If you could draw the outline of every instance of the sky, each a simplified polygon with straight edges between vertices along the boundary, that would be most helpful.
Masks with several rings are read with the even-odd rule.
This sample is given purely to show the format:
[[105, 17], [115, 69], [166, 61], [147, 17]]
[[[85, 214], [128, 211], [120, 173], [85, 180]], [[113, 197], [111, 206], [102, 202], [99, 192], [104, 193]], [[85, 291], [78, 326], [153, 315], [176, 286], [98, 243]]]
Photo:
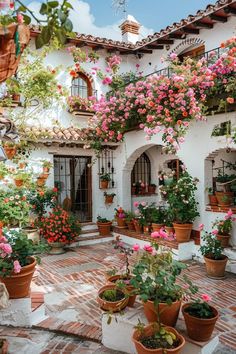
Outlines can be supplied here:
[[[177, 22], [191, 14], [195, 14], [200, 9], [204, 9], [209, 3], [214, 4], [215, 0], [127, 0], [127, 13], [133, 15], [142, 26], [141, 29], [140, 40], [148, 35], [158, 31], [175, 22]], [[124, 18], [124, 14], [122, 11], [118, 12], [116, 10], [112, 5], [114, 0], [69, 0], [73, 6], [74, 9], [71, 14], [71, 18], [74, 24], [74, 28], [77, 32], [120, 40], [121, 36], [119, 28], [119, 25]], [[23, 3], [30, 3], [30, 8], [36, 11], [39, 7], [39, 3], [27, 0]]]

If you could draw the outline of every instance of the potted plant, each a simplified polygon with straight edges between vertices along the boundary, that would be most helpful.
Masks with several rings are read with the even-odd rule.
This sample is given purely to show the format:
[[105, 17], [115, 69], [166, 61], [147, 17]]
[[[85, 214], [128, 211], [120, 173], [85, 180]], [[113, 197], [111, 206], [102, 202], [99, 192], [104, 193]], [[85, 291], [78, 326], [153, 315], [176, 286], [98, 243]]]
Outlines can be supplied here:
[[165, 226], [164, 225], [165, 230], [169, 236], [173, 235], [175, 231], [173, 225], [174, 216], [171, 208], [168, 208], [165, 212], [165, 218], [164, 222]]
[[100, 216], [98, 216], [97, 219], [97, 224], [99, 232], [100, 235], [102, 236], [106, 236], [110, 235], [111, 231], [112, 222], [109, 220]]
[[97, 301], [101, 309], [107, 311], [114, 313], [112, 312], [119, 312], [122, 310], [127, 306], [128, 302], [128, 298], [122, 290], [123, 289], [117, 288], [116, 284], [108, 284], [99, 289], [98, 294]]
[[128, 297], [128, 304], [126, 304], [130, 307], [133, 307], [136, 298], [136, 294], [134, 294], [134, 289], [130, 282], [132, 278], [132, 276], [130, 270], [130, 265], [129, 258], [133, 253], [134, 252], [132, 248], [125, 246], [121, 239], [120, 240], [120, 236], [117, 236], [114, 242], [114, 248], [118, 250], [122, 256], [124, 256], [125, 271], [121, 274], [114, 274], [107, 278], [108, 283], [115, 283], [119, 289], [123, 289], [122, 290]]
[[31, 181], [31, 177], [29, 173], [21, 171], [17, 171], [14, 175], [14, 182], [16, 186], [16, 187], [20, 187], [25, 186], [25, 187], [29, 186], [29, 185]]
[[117, 222], [117, 226], [121, 228], [126, 228], [126, 215], [124, 210], [122, 210], [124, 209], [120, 207], [118, 208], [119, 209], [115, 208], [115, 217]]
[[48, 208], [51, 209], [55, 208], [55, 207], [57, 203], [58, 190], [56, 187], [52, 188], [48, 188], [44, 187], [44, 188], [37, 189], [39, 188], [31, 188], [27, 197], [29, 203], [31, 207], [31, 211], [35, 214], [36, 214], [39, 219], [45, 214]]
[[219, 316], [217, 309], [209, 304], [211, 297], [206, 294], [202, 294], [201, 299], [197, 299], [191, 302], [187, 303], [182, 306], [182, 311], [184, 318], [189, 338], [190, 338], [196, 341], [203, 342], [209, 341], [213, 332], [216, 322]]
[[[162, 248], [156, 241], [157, 238], [166, 238], [165, 233], [157, 232], [150, 234], [154, 241], [150, 244], [144, 245], [142, 252], [133, 268], [133, 275], [131, 282], [143, 302], [145, 316], [149, 322], [156, 322], [157, 320], [164, 325], [171, 326], [175, 326], [177, 321], [182, 299], [186, 292], [196, 293], [197, 289], [188, 279], [185, 275], [181, 277], [182, 270], [187, 268], [187, 265], [181, 262], [174, 260], [171, 250]], [[188, 289], [184, 289], [184, 283], [186, 286], [186, 282], [189, 286]], [[138, 246], [135, 250], [139, 250]]]
[[137, 207], [137, 210], [139, 218], [139, 223], [142, 225], [144, 233], [149, 234], [151, 226], [152, 221], [152, 217], [153, 213], [156, 208], [156, 207], [155, 203], [148, 204], [147, 202], [143, 201], [139, 203], [137, 202], [133, 203], [135, 204], [133, 205]]
[[159, 207], [153, 208], [151, 215], [151, 221], [152, 231], [158, 231], [162, 228], [164, 227], [165, 212], [165, 208], [160, 206]]
[[232, 216], [233, 214], [232, 210], [230, 209], [223, 219], [220, 220], [218, 219], [212, 224], [213, 228], [217, 230], [218, 232], [216, 236], [218, 238], [216, 239], [220, 241], [222, 247], [224, 248], [229, 246], [230, 233], [233, 227], [233, 221], [235, 221], [236, 219]]
[[156, 184], [154, 183], [150, 183], [152, 184], [148, 185], [148, 193], [151, 194], [155, 194], [156, 188]]
[[202, 239], [204, 243], [200, 248], [201, 253], [204, 257], [206, 267], [207, 275], [212, 278], [217, 279], [221, 279], [225, 276], [225, 272], [226, 264], [228, 260], [227, 256], [223, 255], [223, 249], [221, 246], [221, 242], [217, 239], [216, 235], [218, 234], [218, 230], [214, 230], [211, 232], [204, 232]]
[[127, 226], [130, 231], [134, 231], [135, 230], [134, 223], [135, 214], [133, 212], [129, 211], [128, 210], [125, 214], [125, 218]]
[[105, 204], [112, 204], [113, 202], [114, 196], [116, 196], [116, 194], [114, 193], [110, 193], [104, 192], [105, 202]]
[[43, 187], [45, 185], [47, 178], [46, 176], [45, 178], [45, 174], [41, 174], [41, 175], [37, 177], [37, 179], [36, 183], [38, 187]]
[[0, 162], [0, 180], [2, 180], [7, 176], [9, 172], [7, 167], [5, 163], [4, 162]]
[[9, 160], [12, 160], [16, 154], [17, 150], [17, 147], [15, 143], [11, 142], [4, 142], [3, 144], [4, 150], [6, 155]]
[[21, 190], [17, 190], [11, 189], [13, 190], [0, 190], [0, 219], [4, 226], [11, 227], [21, 227], [26, 225], [29, 223], [29, 219], [30, 207], [25, 194]]
[[8, 347], [9, 343], [8, 343], [7, 339], [5, 339], [1, 338], [0, 341], [0, 354], [7, 354], [8, 352]]
[[81, 228], [79, 222], [74, 215], [71, 215], [60, 207], [56, 206], [48, 215], [42, 216], [39, 222], [40, 230], [40, 234], [43, 238], [47, 240], [48, 243], [51, 248], [49, 254], [60, 254], [64, 253], [64, 246], [69, 243], [73, 241], [77, 236], [78, 238]]
[[195, 193], [197, 189], [196, 185], [198, 181], [197, 179], [190, 176], [186, 170], [177, 181], [173, 181], [168, 187], [167, 194], [167, 200], [170, 208], [173, 212], [174, 221], [173, 226], [175, 231], [176, 239], [179, 243], [185, 242], [189, 241], [192, 229], [192, 224], [194, 220], [199, 214], [197, 209], [198, 203], [196, 202]]
[[46, 251], [47, 247], [43, 244], [36, 245], [30, 240], [20, 231], [4, 230], [4, 236], [0, 230], [0, 241], [2, 246], [0, 252], [0, 280], [5, 284], [9, 294], [9, 298], [13, 299], [27, 297], [29, 294], [30, 286], [32, 277], [35, 270], [36, 263], [40, 261], [40, 257], [32, 257], [36, 253], [42, 253]]
[[48, 174], [50, 170], [53, 166], [53, 163], [51, 161], [47, 160], [42, 160], [43, 173], [44, 172], [46, 174]]
[[179, 354], [185, 344], [185, 340], [183, 336], [178, 333], [174, 328], [160, 324], [155, 322], [147, 325], [140, 323], [136, 326], [132, 338], [136, 348], [137, 354], [164, 354], [162, 353], [169, 354], [167, 353]]
[[100, 175], [100, 188], [103, 189], [107, 189], [108, 187], [109, 182], [111, 181], [111, 177], [109, 173], [105, 173], [105, 174]]
[[228, 207], [230, 207], [233, 203], [233, 199], [234, 193], [229, 189], [230, 187], [230, 183], [226, 183], [233, 181], [236, 177], [236, 175], [231, 175], [223, 174], [225, 175], [219, 174], [216, 178], [216, 183], [217, 181], [218, 185], [222, 186], [222, 190], [221, 191], [217, 190], [215, 193], [218, 203], [219, 206]]
[[21, 91], [20, 88], [20, 84], [16, 77], [11, 77], [6, 80], [7, 90], [7, 92], [11, 97], [14, 102], [20, 102], [20, 95]]
[[212, 187], [208, 187], [207, 189], [206, 187], [206, 190], [208, 193], [209, 204], [212, 206], [218, 205], [217, 197], [215, 196], [214, 191]]

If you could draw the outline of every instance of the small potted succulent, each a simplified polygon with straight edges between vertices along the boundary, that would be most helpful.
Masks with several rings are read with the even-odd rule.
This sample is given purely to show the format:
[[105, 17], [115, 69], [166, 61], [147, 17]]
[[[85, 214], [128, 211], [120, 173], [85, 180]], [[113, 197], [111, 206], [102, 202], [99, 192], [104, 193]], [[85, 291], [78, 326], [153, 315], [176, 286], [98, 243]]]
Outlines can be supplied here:
[[100, 216], [98, 216], [97, 219], [97, 224], [99, 232], [100, 235], [103, 236], [107, 236], [111, 234], [111, 231], [112, 221], [109, 220]]
[[211, 297], [206, 294], [202, 294], [201, 299], [197, 299], [191, 302], [186, 303], [182, 307], [182, 312], [184, 317], [188, 335], [190, 338], [196, 341], [205, 342], [210, 339], [214, 329], [217, 320], [219, 316], [217, 309], [209, 304], [209, 301], [211, 301]]
[[116, 194], [114, 193], [110, 193], [104, 192], [105, 202], [105, 204], [112, 204], [113, 202], [114, 196], [116, 196]]
[[115, 217], [117, 222], [117, 226], [121, 228], [126, 228], [126, 214], [122, 207], [117, 208], [119, 209], [115, 208]]
[[108, 284], [99, 289], [98, 294], [97, 301], [101, 309], [107, 311], [114, 313], [112, 312], [119, 312], [125, 308], [127, 306], [129, 298], [125, 295], [124, 291], [116, 286], [116, 284]]
[[[221, 246], [221, 242], [217, 239], [216, 235], [218, 234], [218, 230], [213, 230], [210, 232], [204, 232], [202, 239], [204, 243], [200, 248], [201, 252], [204, 257], [206, 267], [207, 275], [212, 278], [216, 279], [220, 279], [224, 278], [225, 274], [225, 270], [228, 259], [228, 257], [221, 252], [223, 252], [223, 248]], [[201, 224], [199, 228], [201, 232], [203, 229], [203, 225]]]
[[100, 188], [103, 189], [107, 189], [108, 187], [109, 182], [111, 181], [111, 177], [109, 173], [105, 173], [101, 175], [100, 176]]
[[216, 221], [212, 224], [213, 228], [217, 230], [218, 232], [216, 237], [220, 242], [222, 247], [224, 248], [229, 246], [229, 240], [231, 235], [230, 234], [233, 227], [233, 223], [236, 219], [234, 216], [233, 218], [233, 214], [232, 210], [229, 210], [227, 214], [225, 215], [224, 219], [218, 220], [220, 219], [216, 219]]

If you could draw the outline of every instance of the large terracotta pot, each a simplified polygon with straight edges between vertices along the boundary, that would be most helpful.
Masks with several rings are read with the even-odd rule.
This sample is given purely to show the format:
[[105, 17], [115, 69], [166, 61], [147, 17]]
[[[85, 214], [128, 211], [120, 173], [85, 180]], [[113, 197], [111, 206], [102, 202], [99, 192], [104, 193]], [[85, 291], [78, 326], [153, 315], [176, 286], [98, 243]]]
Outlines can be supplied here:
[[224, 255], [222, 255], [222, 259], [218, 260], [216, 260], [209, 258], [205, 256], [204, 257], [206, 267], [207, 275], [212, 278], [219, 279], [223, 278], [225, 275], [225, 270], [228, 259], [228, 257]]
[[155, 232], [159, 232], [161, 228], [164, 228], [164, 224], [152, 223], [152, 231]]
[[128, 228], [130, 231], [134, 231], [135, 229], [133, 221], [132, 220], [130, 221], [126, 221], [126, 223], [128, 227]]
[[190, 237], [192, 229], [192, 224], [190, 223], [185, 224], [173, 223], [173, 225], [175, 232], [177, 242], [181, 243], [188, 242], [190, 239]]
[[126, 228], [126, 223], [125, 218], [120, 218], [118, 217], [116, 218], [117, 222], [117, 226], [122, 228]]
[[[177, 321], [180, 309], [181, 303], [181, 301], [176, 301], [171, 304], [172, 305], [168, 305], [165, 303], [161, 303], [159, 304], [160, 318], [161, 323], [165, 325], [171, 326], [175, 326]], [[143, 302], [144, 310], [145, 315], [149, 323], [150, 322], [157, 322], [157, 312], [153, 301], [146, 301], [148, 302]]]
[[20, 273], [14, 273], [13, 272], [11, 276], [4, 277], [0, 277], [0, 281], [5, 284], [9, 294], [9, 298], [12, 299], [23, 298], [28, 296], [29, 294], [31, 281], [35, 270], [36, 265], [36, 261], [34, 257], [29, 257], [29, 258], [31, 262], [29, 265], [22, 267]]
[[232, 192], [215, 192], [218, 203], [219, 206], [228, 207], [232, 205], [233, 203], [233, 199], [234, 193]]
[[105, 180], [100, 180], [100, 188], [103, 189], [107, 189], [108, 187], [109, 181]]
[[[132, 276], [124, 277], [121, 275], [115, 275], [110, 277], [107, 280], [107, 282], [113, 284], [120, 280], [124, 280], [124, 281], [128, 279], [130, 280]], [[132, 295], [128, 297], [128, 302], [127, 306], [132, 307], [133, 307], [134, 304], [136, 299], [136, 295]], [[133, 290], [134, 292], [134, 287], [131, 285], [129, 285], [127, 284], [124, 290], [128, 296]]]
[[51, 242], [49, 243], [50, 249], [49, 254], [53, 255], [57, 255], [65, 253], [65, 249], [64, 248], [66, 244], [65, 242]]
[[217, 197], [214, 195], [208, 195], [209, 200], [209, 204], [212, 206], [217, 206], [218, 204]]
[[136, 232], [138, 233], [142, 233], [142, 226], [139, 222], [138, 220], [134, 219], [133, 223], [134, 221], [134, 227]]
[[227, 235], [217, 234], [217, 240], [219, 240], [221, 244], [221, 248], [222, 247], [224, 248], [229, 247], [229, 245], [230, 235]]
[[185, 309], [191, 304], [189, 303], [182, 305], [182, 312], [185, 320], [187, 331], [189, 338], [193, 339], [193, 340], [202, 342], [207, 341], [211, 338], [215, 325], [216, 322], [219, 316], [218, 312], [214, 307], [210, 306], [214, 313], [214, 318], [204, 319], [192, 316], [186, 312], [185, 313]]
[[112, 223], [110, 220], [109, 222], [103, 223], [97, 222], [98, 230], [99, 230], [99, 234], [102, 236], [106, 236], [110, 235], [111, 231], [111, 227]]
[[136, 350], [138, 354], [164, 354], [162, 353], [169, 354], [167, 353], [177, 354], [181, 353], [182, 348], [185, 344], [185, 340], [183, 336], [178, 333], [174, 328], [166, 326], [164, 328], [170, 332], [171, 332], [178, 338], [180, 343], [179, 346], [174, 349], [165, 349], [161, 348], [157, 349], [149, 349], [143, 346], [141, 342], [139, 341], [142, 334], [146, 337], [151, 336], [155, 333], [155, 328], [154, 330], [153, 324], [150, 324], [144, 327], [144, 333], [141, 334], [139, 330], [137, 329], [135, 330], [133, 334], [132, 339], [135, 345]]
[[112, 312], [118, 312], [122, 310], [127, 306], [129, 299], [128, 297], [125, 297], [124, 291], [120, 289], [118, 290], [124, 294], [124, 298], [118, 301], [114, 302], [110, 302], [105, 300], [100, 297], [105, 290], [108, 290], [117, 289], [116, 285], [114, 284], [108, 284], [99, 289], [98, 294], [97, 301], [101, 309]]

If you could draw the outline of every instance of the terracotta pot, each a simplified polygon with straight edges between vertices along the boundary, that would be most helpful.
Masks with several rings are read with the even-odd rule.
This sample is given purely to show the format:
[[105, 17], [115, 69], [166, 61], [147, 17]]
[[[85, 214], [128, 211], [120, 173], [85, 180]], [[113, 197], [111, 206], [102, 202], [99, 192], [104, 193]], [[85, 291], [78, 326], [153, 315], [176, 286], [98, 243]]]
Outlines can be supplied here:
[[110, 195], [106, 195], [105, 198], [105, 204], [112, 204], [113, 202], [113, 200], [114, 196]]
[[5, 284], [9, 294], [9, 298], [12, 299], [23, 298], [28, 296], [29, 294], [31, 281], [35, 270], [36, 265], [36, 261], [34, 257], [29, 257], [29, 258], [31, 262], [29, 265], [22, 267], [20, 273], [14, 273], [13, 272], [11, 276], [3, 277], [5, 278], [0, 277], [0, 281]]
[[220, 260], [214, 260], [205, 256], [204, 257], [206, 267], [207, 275], [212, 278], [219, 279], [223, 278], [225, 275], [225, 270], [228, 259], [228, 257], [224, 255], [222, 255], [222, 259]]
[[192, 225], [191, 223], [185, 224], [173, 223], [173, 225], [175, 232], [177, 242], [181, 243], [188, 242], [190, 239], [190, 237], [192, 229]]
[[142, 226], [139, 222], [138, 220], [134, 219], [133, 223], [134, 221], [134, 227], [136, 232], [138, 233], [142, 233]]
[[14, 184], [15, 182], [16, 187], [22, 187], [24, 183], [25, 182], [21, 179], [14, 179]]
[[41, 187], [45, 185], [46, 179], [44, 178], [38, 177], [37, 180], [37, 186]]
[[50, 249], [49, 254], [54, 255], [64, 254], [65, 253], [65, 249], [64, 248], [66, 244], [65, 242], [52, 242], [48, 243], [50, 247]]
[[218, 205], [221, 206], [228, 207], [232, 205], [233, 203], [233, 199], [234, 193], [232, 192], [217, 192], [215, 193], [218, 203]]
[[156, 186], [148, 186], [148, 193], [153, 194], [155, 194], [156, 190]]
[[4, 150], [6, 155], [9, 160], [12, 160], [16, 154], [17, 150], [16, 147], [12, 147], [4, 146]]
[[209, 204], [212, 206], [214, 206], [218, 205], [217, 197], [214, 195], [208, 195], [209, 200]]
[[48, 179], [49, 175], [48, 173], [43, 173], [39, 175], [40, 180], [41, 179], [44, 179], [46, 181]]
[[40, 240], [40, 237], [39, 232], [37, 228], [29, 227], [25, 227], [21, 229], [23, 230], [22, 231], [25, 235], [26, 233], [27, 238], [33, 241], [33, 243], [38, 244]]
[[13, 95], [12, 93], [12, 100], [16, 102], [20, 102], [20, 94], [18, 94], [14, 93]]
[[101, 309], [112, 312], [118, 312], [122, 310], [127, 306], [129, 299], [128, 297], [125, 297], [124, 291], [123, 291], [120, 289], [118, 290], [124, 294], [124, 298], [118, 301], [114, 302], [110, 302], [105, 300], [100, 297], [105, 290], [108, 290], [117, 289], [116, 285], [114, 284], [108, 284], [99, 289], [98, 294], [97, 301]]
[[[177, 321], [180, 309], [181, 303], [181, 301], [176, 301], [171, 304], [172, 305], [168, 305], [165, 303], [161, 303], [159, 304], [160, 316], [160, 320], [162, 324], [175, 327]], [[144, 310], [145, 315], [149, 323], [150, 322], [157, 322], [157, 316], [156, 309], [154, 305], [154, 302], [148, 300], [147, 302], [143, 302]]]
[[174, 228], [172, 227], [165, 226], [165, 230], [166, 232], [169, 236], [174, 234], [175, 232]]
[[[157, 349], [149, 349], [143, 346], [141, 342], [138, 340], [140, 340], [141, 334], [139, 330], [137, 328], [134, 332], [132, 337], [132, 341], [134, 342], [136, 350], [138, 354], [164, 354], [162, 353], [169, 354], [167, 353], [177, 354], [181, 353], [182, 348], [185, 344], [185, 340], [183, 336], [178, 333], [174, 328], [166, 326], [163, 327], [170, 332], [171, 332], [178, 338], [180, 343], [179, 346], [173, 349], [165, 349], [161, 348]], [[147, 336], [152, 336], [155, 332], [155, 328], [154, 330], [153, 324], [150, 324], [144, 327], [144, 333], [142, 333], [142, 335]]]
[[164, 227], [164, 224], [152, 223], [152, 230], [153, 232], [157, 232], [161, 230], [160, 229]]
[[118, 217], [116, 218], [117, 222], [117, 226], [122, 228], [126, 228], [126, 223], [125, 218], [120, 218]]
[[225, 235], [217, 234], [217, 241], [218, 239], [221, 243], [221, 247], [225, 248], [228, 247], [229, 247], [229, 241], [231, 236], [229, 235]]
[[4, 343], [2, 343], [2, 347], [0, 349], [0, 354], [7, 354], [8, 352], [8, 348], [9, 344], [7, 340], [8, 339], [2, 339], [0, 340]]
[[126, 223], [128, 227], [128, 228], [130, 231], [134, 231], [135, 229], [133, 221], [132, 220], [130, 221], [126, 221]]
[[[124, 279], [124, 277], [121, 275], [115, 275], [108, 278], [107, 277], [107, 282], [113, 284], [120, 280]], [[127, 306], [129, 307], [133, 307], [134, 304], [136, 299], [136, 295], [132, 295], [128, 297], [128, 302]], [[126, 294], [129, 295], [133, 290], [134, 292], [134, 287], [131, 285], [125, 285], [127, 286], [123, 289]], [[131, 277], [130, 277], [127, 279], [131, 279]], [[125, 278], [126, 279], [128, 278], [127, 277]]]
[[103, 189], [107, 189], [108, 187], [109, 181], [105, 180], [100, 180], [100, 188]]
[[106, 223], [103, 223], [97, 222], [97, 226], [98, 226], [99, 233], [101, 236], [105, 236], [110, 235], [111, 231], [111, 228], [112, 222], [110, 221]]
[[45, 174], [49, 174], [50, 168], [48, 167], [43, 167], [43, 171]]
[[144, 234], [145, 234], [149, 235], [150, 231], [150, 227], [145, 225], [144, 227], [143, 225], [143, 230]]
[[192, 316], [186, 312], [185, 313], [185, 309], [191, 304], [187, 303], [182, 306], [182, 312], [184, 317], [188, 335], [189, 337], [190, 338], [196, 341], [202, 342], [207, 341], [211, 338], [216, 322], [219, 316], [218, 312], [214, 307], [210, 306], [213, 311], [215, 316], [212, 318], [208, 319], [204, 319]]

